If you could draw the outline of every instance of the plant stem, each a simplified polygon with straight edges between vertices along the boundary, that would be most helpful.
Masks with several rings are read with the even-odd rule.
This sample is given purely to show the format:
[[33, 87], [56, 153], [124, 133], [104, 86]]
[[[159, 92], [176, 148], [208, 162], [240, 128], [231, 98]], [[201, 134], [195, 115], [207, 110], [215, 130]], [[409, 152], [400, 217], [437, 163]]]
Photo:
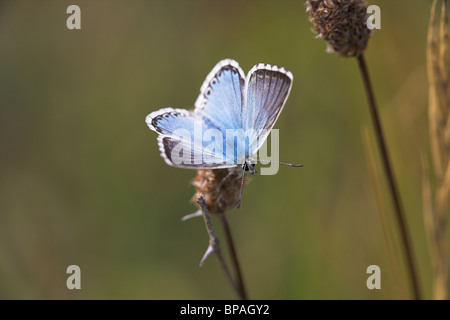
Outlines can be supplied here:
[[419, 300], [421, 298], [417, 273], [413, 256], [411, 241], [409, 235], [404, 213], [392, 168], [387, 146], [385, 140], [381, 123], [370, 79], [364, 56], [361, 53], [357, 58], [367, 96], [376, 137], [378, 144], [387, 181], [392, 200], [394, 205], [397, 222], [400, 233], [410, 279], [413, 291], [414, 299]]
[[236, 280], [239, 298], [242, 300], [248, 300], [248, 298], [243, 280], [242, 274], [238, 258], [230, 228], [227, 217], [224, 213], [219, 214], [220, 218], [227, 242], [229, 251], [231, 256], [236, 276]]
[[238, 296], [240, 295], [240, 291], [232, 277], [220, 247], [220, 241], [216, 235], [212, 221], [204, 199], [203, 195], [202, 195], [196, 199], [196, 200], [201, 209], [205, 224], [209, 237], [209, 245], [202, 259], [201, 258], [200, 266], [202, 266], [206, 260], [212, 253], [216, 253], [219, 260], [221, 266], [228, 280]]

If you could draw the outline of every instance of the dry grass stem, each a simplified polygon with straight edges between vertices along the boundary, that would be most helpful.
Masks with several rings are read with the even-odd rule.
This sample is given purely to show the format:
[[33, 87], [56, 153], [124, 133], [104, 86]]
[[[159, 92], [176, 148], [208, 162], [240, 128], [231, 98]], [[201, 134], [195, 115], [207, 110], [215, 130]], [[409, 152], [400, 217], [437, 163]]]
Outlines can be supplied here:
[[389, 263], [392, 270], [395, 282], [403, 298], [407, 296], [407, 291], [404, 282], [402, 281], [401, 272], [398, 267], [399, 263], [397, 256], [392, 232], [391, 228], [389, 228], [389, 220], [387, 205], [385, 201], [385, 196], [383, 193], [382, 182], [380, 178], [382, 175], [379, 168], [376, 163], [375, 145], [373, 140], [371, 138], [368, 126], [364, 126], [362, 132], [365, 159], [368, 167], [377, 208], [378, 217], [380, 221], [381, 228], [384, 240], [386, 246]]
[[388, 148], [383, 129], [376, 101], [375, 96], [364, 55], [360, 54], [357, 58], [358, 64], [361, 74], [367, 97], [375, 134], [380, 152], [380, 156], [389, 192], [393, 203], [395, 216], [405, 257], [408, 273], [411, 284], [413, 296], [415, 300], [421, 300], [421, 295], [418, 274], [413, 253], [412, 244], [406, 219], [397, 185], [389, 154]]
[[433, 169], [431, 173], [424, 159], [423, 164], [423, 188], [424, 218], [425, 226], [428, 237], [431, 259], [433, 267], [433, 299], [446, 299], [448, 295], [448, 263], [446, 237], [446, 229], [450, 200], [450, 115], [450, 49], [448, 11], [446, 0], [442, 2], [440, 22], [440, 29], [438, 25], [436, 10], [437, 0], [432, 4], [427, 40], [427, 66], [429, 85], [429, 102], [428, 111], [430, 144]]

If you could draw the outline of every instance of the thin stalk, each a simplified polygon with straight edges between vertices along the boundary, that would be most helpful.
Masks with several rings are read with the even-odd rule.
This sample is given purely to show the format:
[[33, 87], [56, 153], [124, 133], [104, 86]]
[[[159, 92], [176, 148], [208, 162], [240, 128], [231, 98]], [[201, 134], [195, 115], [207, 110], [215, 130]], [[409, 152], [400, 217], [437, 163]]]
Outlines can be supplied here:
[[[209, 245], [203, 257], [200, 262], [200, 268], [206, 260], [212, 253], [216, 253], [223, 271], [224, 271], [227, 279], [235, 291], [238, 296], [240, 296], [240, 291], [238, 287], [232, 277], [220, 247], [220, 242], [215, 232], [213, 224], [203, 196], [197, 197], [197, 202], [200, 207], [204, 220], [205, 224], [209, 237]], [[198, 215], [198, 213], [195, 214]]]
[[238, 258], [230, 228], [227, 217], [224, 212], [219, 215], [227, 242], [229, 251], [232, 259], [234, 269], [236, 276], [236, 280], [239, 298], [242, 300], [248, 300], [248, 297], [246, 291]]
[[369, 75], [364, 56], [361, 53], [357, 58], [369, 104], [371, 116], [373, 122], [375, 133], [381, 156], [384, 170], [390, 193], [394, 205], [395, 213], [405, 256], [410, 280], [412, 286], [414, 299], [419, 300], [421, 299], [418, 277], [416, 271], [415, 263], [413, 255], [411, 242], [405, 217], [395, 178], [393, 172], [386, 142], [384, 136], [376, 102]]

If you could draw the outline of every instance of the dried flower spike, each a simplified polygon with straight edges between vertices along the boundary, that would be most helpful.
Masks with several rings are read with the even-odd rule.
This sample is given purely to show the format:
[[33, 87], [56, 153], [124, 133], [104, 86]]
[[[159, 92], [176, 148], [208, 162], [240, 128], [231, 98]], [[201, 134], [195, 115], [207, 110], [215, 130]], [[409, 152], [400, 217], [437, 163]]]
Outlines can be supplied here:
[[207, 208], [211, 214], [225, 213], [228, 210], [236, 208], [239, 201], [240, 193], [240, 189], [243, 171], [240, 169], [230, 168], [228, 169], [199, 169], [192, 183], [197, 189], [197, 193], [193, 196], [194, 201], [201, 195], [203, 195]]
[[[448, 298], [448, 288], [449, 269], [447, 237], [450, 202], [450, 165], [449, 161], [450, 139], [450, 84], [449, 80], [450, 62], [450, 32], [447, 5], [446, 1], [442, 1], [440, 23], [436, 10], [438, 1], [433, 0], [428, 32], [427, 55], [427, 65], [429, 84], [429, 103], [428, 110], [431, 150], [434, 170], [429, 170], [424, 160], [423, 195], [425, 230], [427, 231], [429, 246], [433, 268], [433, 299], [444, 300]], [[434, 189], [432, 181], [437, 181]]]
[[306, 0], [307, 13], [309, 11], [309, 19], [314, 25], [314, 30], [318, 37], [324, 39], [328, 45], [327, 52], [336, 52], [339, 56], [346, 57], [352, 57], [357, 56], [363, 52], [367, 46], [371, 31], [367, 26], [368, 15], [364, 0]]

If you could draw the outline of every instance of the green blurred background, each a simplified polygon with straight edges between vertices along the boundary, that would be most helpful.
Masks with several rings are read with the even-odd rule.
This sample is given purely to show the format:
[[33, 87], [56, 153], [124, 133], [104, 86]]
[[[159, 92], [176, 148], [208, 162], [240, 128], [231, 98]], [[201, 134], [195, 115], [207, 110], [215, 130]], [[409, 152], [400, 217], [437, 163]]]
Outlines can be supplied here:
[[[325, 53], [325, 42], [315, 38], [302, 1], [197, 1], [16, 0], [0, 2], [0, 299], [231, 299], [235, 297], [214, 256], [202, 267], [197, 266], [209, 242], [202, 218], [181, 223], [179, 218], [197, 209], [190, 201], [195, 189], [189, 185], [196, 171], [168, 167], [159, 155], [155, 133], [150, 131], [144, 121], [147, 114], [163, 107], [192, 108], [204, 79], [216, 62], [227, 57], [237, 60], [245, 72], [258, 62], [282, 65], [294, 74], [293, 90], [275, 127], [280, 129], [280, 160], [305, 164], [301, 169], [282, 167], [275, 176], [255, 176], [244, 190], [242, 209], [228, 212], [250, 299], [408, 299], [408, 284], [398, 245], [387, 246], [382, 231], [361, 132], [364, 125], [371, 129], [367, 104], [356, 61]], [[431, 1], [411, 0], [369, 1], [381, 7], [382, 28], [374, 33], [366, 53], [410, 228], [425, 298], [430, 296], [430, 266], [421, 208], [421, 154], [428, 155], [427, 106], [427, 83], [425, 63], [426, 34]], [[81, 290], [66, 289], [66, 267], [73, 264], [81, 266]], [[67, 7], [73, 3], [81, 7], [81, 31], [66, 29]], [[380, 265], [382, 290], [368, 290], [366, 268], [373, 264]], [[385, 198], [384, 215], [391, 217], [389, 198]], [[389, 217], [390, 234], [395, 234], [395, 221]]]

